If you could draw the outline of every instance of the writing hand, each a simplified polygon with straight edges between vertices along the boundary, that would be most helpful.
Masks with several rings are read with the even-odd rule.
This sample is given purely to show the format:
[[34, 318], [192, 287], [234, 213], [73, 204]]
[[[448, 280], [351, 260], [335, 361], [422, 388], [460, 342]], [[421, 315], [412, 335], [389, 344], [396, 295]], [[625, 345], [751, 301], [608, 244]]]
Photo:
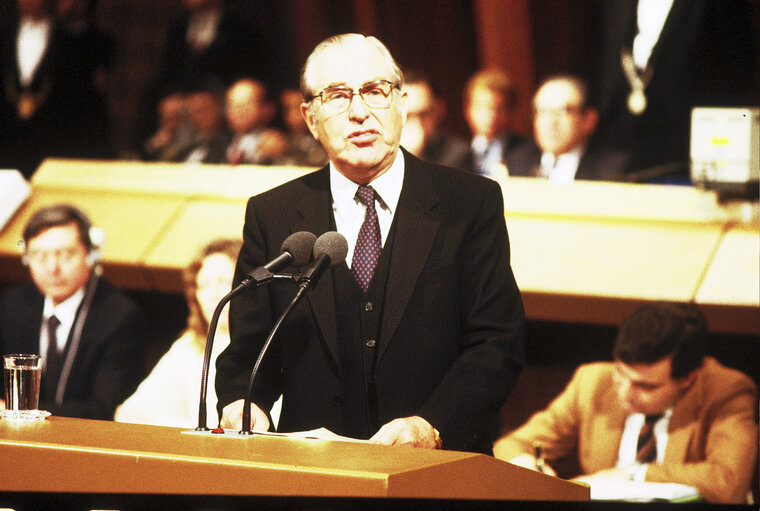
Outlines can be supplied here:
[[[536, 460], [536, 457], [530, 454], [521, 454], [509, 460], [509, 463], [526, 468], [531, 470], [538, 471]], [[557, 475], [555, 470], [546, 463], [543, 466], [543, 473], [556, 477]]]

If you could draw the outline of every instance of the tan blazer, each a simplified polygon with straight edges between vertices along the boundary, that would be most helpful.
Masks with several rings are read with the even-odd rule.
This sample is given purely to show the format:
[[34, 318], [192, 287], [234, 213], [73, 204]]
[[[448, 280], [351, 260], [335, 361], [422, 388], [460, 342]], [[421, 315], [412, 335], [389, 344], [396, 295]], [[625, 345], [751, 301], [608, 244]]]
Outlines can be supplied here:
[[[713, 358], [707, 357], [693, 384], [675, 405], [668, 429], [668, 440], [663, 463], [649, 466], [646, 475], [646, 481], [671, 482], [693, 485], [706, 500], [713, 502], [745, 503], [757, 457], [758, 442], [757, 409], [757, 388], [753, 381], [741, 372], [724, 367]], [[541, 442], [547, 462], [575, 455], [583, 475], [615, 467], [626, 415], [617, 398], [613, 363], [603, 362], [580, 366], [566, 389], [544, 410], [533, 415], [526, 424], [496, 441], [493, 452], [498, 459], [509, 460], [518, 455], [532, 452], [534, 442]]]

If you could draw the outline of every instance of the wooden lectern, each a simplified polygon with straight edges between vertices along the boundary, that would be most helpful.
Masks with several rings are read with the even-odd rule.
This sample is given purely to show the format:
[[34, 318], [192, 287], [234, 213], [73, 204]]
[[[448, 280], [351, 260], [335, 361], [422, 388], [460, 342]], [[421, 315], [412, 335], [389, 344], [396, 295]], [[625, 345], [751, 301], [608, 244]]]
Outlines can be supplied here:
[[481, 454], [374, 445], [370, 444], [260, 435], [246, 437], [185, 434], [183, 429], [55, 417], [40, 422], [21, 424], [0, 420], [0, 455], [4, 468], [0, 473], [0, 489], [10, 492], [29, 492], [200, 495], [245, 495], [291, 497], [338, 497], [424, 499], [589, 501], [589, 487], [521, 468]]

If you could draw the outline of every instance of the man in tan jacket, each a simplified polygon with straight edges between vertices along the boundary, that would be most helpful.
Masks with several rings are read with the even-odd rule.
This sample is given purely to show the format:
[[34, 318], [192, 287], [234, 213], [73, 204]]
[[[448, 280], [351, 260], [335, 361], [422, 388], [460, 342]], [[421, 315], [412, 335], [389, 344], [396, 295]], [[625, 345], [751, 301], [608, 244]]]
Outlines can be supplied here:
[[696, 306], [658, 302], [644, 306], [626, 318], [620, 328], [613, 351], [614, 361], [588, 364], [579, 368], [566, 388], [546, 409], [535, 414], [521, 427], [496, 441], [494, 451], [496, 457], [527, 468], [537, 469], [535, 450], [538, 444], [547, 463], [542, 467], [545, 472], [557, 475], [552, 465], [572, 457], [580, 472], [575, 478], [593, 485], [614, 479], [679, 483], [694, 486], [706, 501], [726, 503], [746, 503], [758, 450], [757, 388], [753, 381], [741, 372], [725, 367], [712, 358], [704, 356], [707, 332], [704, 318]]

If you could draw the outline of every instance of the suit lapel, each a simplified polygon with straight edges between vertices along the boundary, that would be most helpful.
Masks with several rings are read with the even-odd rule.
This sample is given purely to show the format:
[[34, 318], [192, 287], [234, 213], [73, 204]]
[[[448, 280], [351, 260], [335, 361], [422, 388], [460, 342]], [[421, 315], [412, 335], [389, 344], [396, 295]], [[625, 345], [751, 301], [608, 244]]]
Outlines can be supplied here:
[[601, 427], [593, 429], [594, 437], [587, 439], [587, 447], [594, 461], [591, 467], [583, 467], [588, 469], [597, 470], [614, 466], [617, 462], [620, 445], [627, 415], [626, 411], [620, 406], [614, 385], [609, 385], [610, 379], [606, 377], [602, 382], [607, 388], [606, 393], [599, 401], [608, 405], [607, 409], [602, 411], [594, 420], [601, 421]]
[[704, 383], [701, 371], [692, 385], [678, 401], [674, 407], [668, 426], [668, 438], [665, 451], [664, 462], [684, 463], [688, 457], [689, 453], [690, 442], [698, 425], [698, 421], [700, 402], [699, 397], [705, 394]]
[[[318, 236], [324, 233], [334, 229], [332, 214], [332, 204], [329, 175], [329, 166], [308, 176], [302, 181], [305, 187], [296, 194], [296, 216], [292, 225], [292, 232], [305, 231], [311, 232]], [[333, 272], [328, 270], [324, 272], [316, 286], [308, 292], [307, 299], [312, 309], [318, 327], [335, 361], [339, 360], [338, 353], [336, 316]]]
[[378, 360], [383, 354], [393, 336], [407, 306], [413, 290], [426, 261], [440, 222], [438, 218], [431, 212], [440, 200], [433, 190], [431, 174], [423, 170], [421, 161], [404, 152], [405, 162], [405, 174], [403, 187], [394, 221], [395, 233], [383, 308], [383, 314], [378, 341]]

